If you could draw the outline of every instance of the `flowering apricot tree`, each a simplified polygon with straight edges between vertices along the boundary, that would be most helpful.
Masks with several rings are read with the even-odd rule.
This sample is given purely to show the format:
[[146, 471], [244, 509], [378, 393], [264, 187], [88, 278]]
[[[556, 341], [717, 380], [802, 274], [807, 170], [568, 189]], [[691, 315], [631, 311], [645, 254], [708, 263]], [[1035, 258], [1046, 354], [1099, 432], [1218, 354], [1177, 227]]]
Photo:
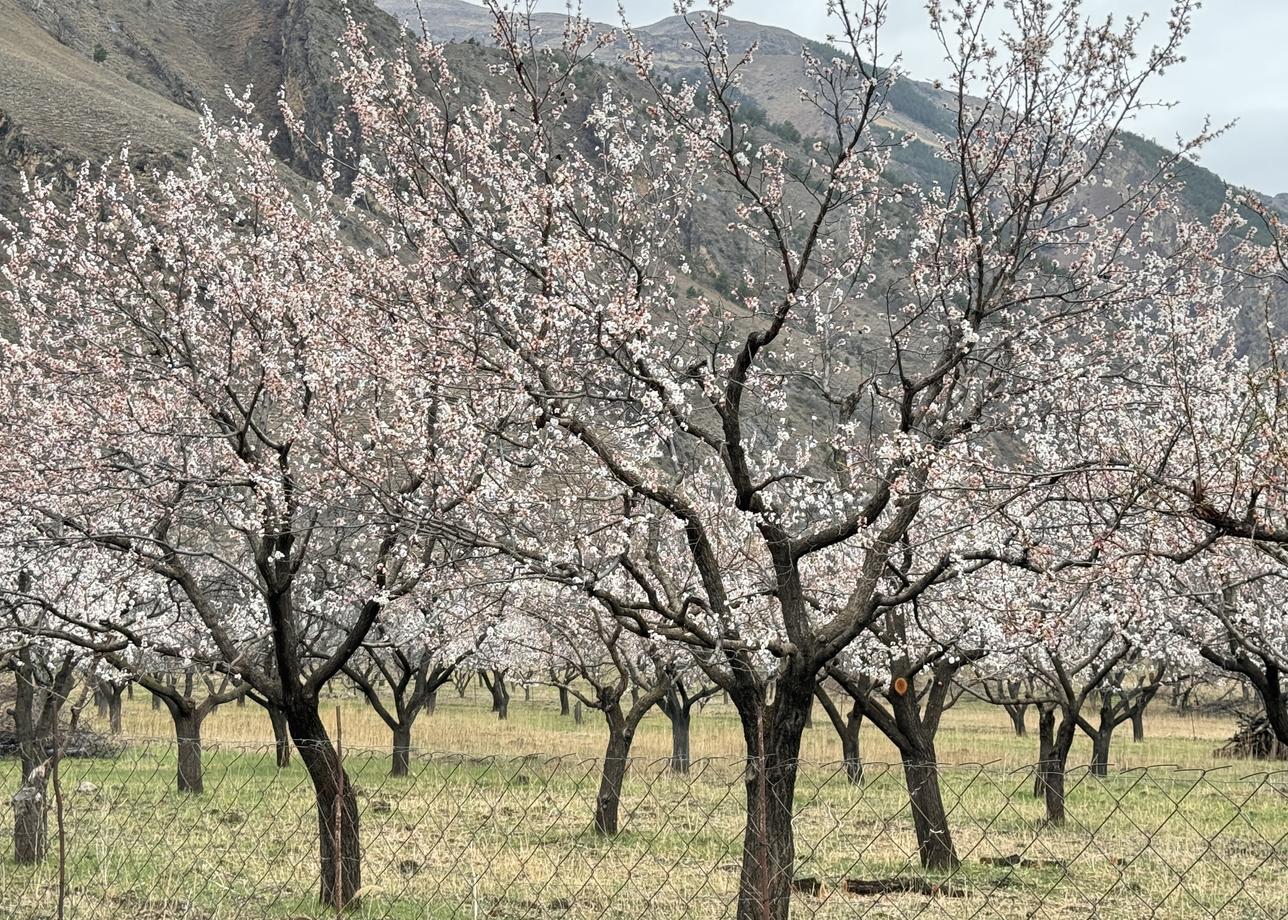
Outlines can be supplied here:
[[[882, 121], [897, 74], [880, 59], [884, 2], [835, 4], [844, 53], [829, 61], [804, 52], [805, 96], [823, 123], [817, 141], [792, 150], [750, 125], [739, 104], [739, 79], [755, 49], [731, 49], [722, 31], [727, 2], [699, 15], [682, 3], [698, 78], [679, 78], [654, 66], [648, 47], [626, 29], [625, 74], [605, 75], [592, 67], [608, 41], [571, 19], [559, 50], [542, 50], [523, 20], [493, 3], [500, 56], [493, 75], [504, 85], [473, 100], [432, 42], [393, 62], [373, 53], [353, 26], [343, 76], [367, 153], [354, 184], [373, 212], [390, 216], [430, 301], [457, 293], [479, 323], [482, 358], [500, 386], [523, 394], [527, 407], [513, 416], [506, 461], [468, 537], [505, 550], [534, 571], [578, 587], [639, 635], [685, 643], [737, 706], [749, 752], [748, 815], [738, 917], [786, 917], [794, 857], [791, 817], [799, 739], [822, 667], [883, 616], [941, 582], [998, 560], [1039, 565], [1011, 511], [1043, 475], [1005, 446], [1009, 434], [1033, 421], [1024, 408], [1035, 388], [1081, 375], [1087, 352], [1112, 340], [1110, 312], [1154, 287], [1161, 268], [1145, 256], [1150, 236], [1172, 225], [1170, 161], [1124, 188], [1112, 171], [1120, 127], [1144, 103], [1147, 81], [1175, 61], [1193, 4], [1179, 2], [1160, 46], [1138, 49], [1138, 23], [1088, 23], [1076, 3], [931, 4], [931, 19], [954, 73], [944, 100], [952, 130], [931, 143], [953, 178], [946, 185], [902, 188], [888, 169], [894, 149], [907, 141]], [[705, 287], [680, 222], [719, 201], [727, 235], [745, 254], [738, 292], [723, 298]], [[943, 539], [973, 521], [994, 521], [981, 545]], [[951, 848], [922, 850], [928, 866], [952, 865]]]
[[[17, 326], [17, 339], [0, 344], [0, 412], [11, 446], [0, 480], [0, 498], [36, 522], [39, 542], [72, 558], [85, 546], [114, 556], [120, 566], [161, 580], [189, 623], [201, 628], [209, 666], [243, 683], [283, 713], [317, 793], [322, 901], [348, 905], [361, 886], [357, 804], [319, 714], [318, 693], [352, 659], [379, 619], [401, 605], [415, 606], [421, 577], [440, 562], [439, 552], [407, 522], [463, 502], [479, 479], [475, 428], [458, 424], [453, 387], [469, 360], [446, 347], [451, 323], [422, 298], [413, 331], [403, 310], [396, 253], [378, 237], [362, 246], [362, 219], [339, 199], [331, 177], [307, 189], [287, 179], [246, 104], [242, 122], [220, 129], [207, 117], [201, 142], [183, 172], [136, 176], [127, 153], [97, 169], [86, 166], [67, 202], [46, 185], [35, 185], [1, 270], [0, 299]], [[165, 616], [136, 605], [94, 624], [139, 647], [165, 651], [180, 644]]]

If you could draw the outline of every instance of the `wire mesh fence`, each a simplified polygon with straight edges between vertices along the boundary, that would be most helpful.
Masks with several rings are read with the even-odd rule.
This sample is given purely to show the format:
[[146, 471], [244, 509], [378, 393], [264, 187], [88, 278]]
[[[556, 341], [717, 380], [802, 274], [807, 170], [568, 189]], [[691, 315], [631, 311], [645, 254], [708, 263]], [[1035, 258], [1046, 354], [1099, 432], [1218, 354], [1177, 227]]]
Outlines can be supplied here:
[[[1075, 768], [1068, 775], [1068, 820], [1061, 828], [1045, 823], [1031, 773], [984, 766], [942, 765], [940, 779], [959, 866], [932, 873], [921, 868], [902, 766], [868, 763], [861, 782], [852, 782], [843, 764], [802, 763], [794, 805], [796, 860], [793, 917], [1288, 917], [1288, 773], [1153, 767], [1094, 776]], [[406, 777], [391, 777], [389, 752], [345, 750], [345, 772], [357, 802], [362, 879], [355, 916], [367, 918], [731, 918], [735, 915], [745, 819], [744, 762], [735, 759], [695, 760], [686, 774], [673, 772], [669, 761], [631, 761], [622, 791], [620, 832], [610, 837], [596, 832], [593, 817], [603, 766], [598, 759], [412, 754]], [[170, 742], [133, 744], [112, 758], [63, 758], [50, 802], [50, 851], [35, 865], [16, 865], [11, 851], [0, 864], [0, 918], [171, 918], [310, 918], [336, 915], [318, 902], [319, 821], [313, 784], [298, 760], [279, 768], [273, 746], [209, 746], [202, 752], [202, 793], [177, 790], [178, 748]], [[0, 779], [10, 791], [20, 787], [17, 762], [3, 760]]]

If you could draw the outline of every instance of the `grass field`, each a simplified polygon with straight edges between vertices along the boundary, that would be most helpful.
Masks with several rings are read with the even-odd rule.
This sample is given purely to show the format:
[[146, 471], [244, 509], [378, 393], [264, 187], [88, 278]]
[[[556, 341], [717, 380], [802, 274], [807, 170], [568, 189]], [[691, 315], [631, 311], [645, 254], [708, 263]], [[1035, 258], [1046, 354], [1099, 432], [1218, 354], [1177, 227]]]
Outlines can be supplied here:
[[[514, 687], [509, 720], [501, 721], [489, 712], [490, 696], [473, 682], [462, 699], [451, 684], [439, 691], [437, 713], [419, 718], [413, 733], [413, 745], [423, 751], [477, 754], [578, 754], [598, 758], [605, 744], [602, 716], [589, 710], [581, 727], [560, 715], [553, 690], [534, 686], [531, 701], [524, 701], [522, 690]], [[1215, 757], [1212, 752], [1233, 732], [1234, 720], [1229, 716], [1180, 715], [1159, 701], [1146, 714], [1146, 741], [1132, 744], [1129, 725], [1121, 726], [1114, 742], [1113, 763], [1122, 768], [1162, 765], [1211, 768], [1240, 763]], [[991, 764], [1003, 769], [1021, 769], [1036, 760], [1037, 737], [1016, 738], [1001, 708], [965, 700], [946, 714], [936, 747], [942, 763]], [[695, 758], [738, 756], [742, 749], [742, 734], [735, 710], [716, 697], [693, 719], [692, 752]], [[390, 732], [364, 701], [355, 697], [335, 697], [324, 704], [327, 725], [335, 726], [334, 707], [341, 707], [344, 742], [351, 749], [386, 750], [390, 744]], [[273, 740], [267, 718], [259, 707], [249, 704], [244, 707], [224, 706], [208, 718], [202, 731], [206, 742], [262, 745]], [[174, 728], [165, 709], [153, 710], [142, 692], [125, 708], [125, 733], [137, 739], [171, 739]], [[806, 730], [801, 759], [821, 763], [840, 759], [840, 744], [821, 707], [815, 707], [814, 725]], [[643, 760], [660, 759], [670, 754], [669, 722], [655, 709], [644, 719], [633, 747], [633, 755]], [[897, 752], [873, 727], [865, 725], [861, 734], [864, 757], [875, 762], [897, 762]], [[1070, 764], [1085, 763], [1090, 757], [1090, 743], [1078, 736]], [[1029, 725], [1035, 730], [1036, 717], [1030, 712]]]
[[[1147, 741], [1134, 745], [1126, 731], [1114, 754], [1120, 766], [1104, 781], [1073, 772], [1069, 826], [1046, 828], [1025, 767], [1034, 757], [1035, 739], [1015, 739], [1002, 712], [965, 704], [947, 715], [940, 748], [946, 797], [962, 866], [933, 897], [913, 893], [861, 898], [842, 891], [844, 880], [920, 876], [902, 779], [891, 748], [865, 727], [869, 778], [861, 788], [850, 786], [835, 763], [840, 752], [822, 712], [807, 735], [797, 807], [799, 874], [823, 882], [820, 894], [797, 894], [794, 915], [825, 917], [1282, 917], [1288, 915], [1288, 774], [1271, 774], [1272, 765], [1214, 760], [1211, 750], [1232, 728], [1228, 719], [1178, 718], [1159, 706], [1147, 716]], [[461, 700], [449, 686], [434, 716], [421, 718], [410, 778], [388, 779], [387, 731], [357, 700], [342, 700], [346, 764], [359, 792], [365, 857], [363, 906], [355, 915], [366, 918], [708, 918], [732, 916], [743, 816], [738, 727], [731, 710], [715, 702], [694, 720], [694, 773], [681, 779], [666, 772], [669, 737], [665, 718], [652, 714], [641, 731], [624, 799], [624, 833], [611, 840], [595, 837], [590, 826], [604, 728], [595, 712], [580, 727], [558, 716], [551, 693], [536, 690], [530, 703], [516, 691], [509, 721], [498, 722], [474, 690]], [[273, 763], [267, 719], [257, 707], [225, 707], [206, 723], [206, 794], [196, 797], [174, 792], [174, 749], [165, 739], [169, 719], [139, 699], [127, 706], [124, 728], [137, 741], [117, 760], [64, 762], [70, 917], [188, 917], [217, 920], [330, 916], [314, 903], [317, 827], [307, 779], [298, 765], [279, 772]], [[57, 877], [55, 860], [34, 871], [0, 863], [0, 918], [50, 918]], [[0, 760], [0, 783], [15, 788], [14, 763]], [[981, 860], [1022, 854], [1022, 866], [997, 866]], [[1080, 746], [1071, 762], [1085, 764], [1087, 749]]]

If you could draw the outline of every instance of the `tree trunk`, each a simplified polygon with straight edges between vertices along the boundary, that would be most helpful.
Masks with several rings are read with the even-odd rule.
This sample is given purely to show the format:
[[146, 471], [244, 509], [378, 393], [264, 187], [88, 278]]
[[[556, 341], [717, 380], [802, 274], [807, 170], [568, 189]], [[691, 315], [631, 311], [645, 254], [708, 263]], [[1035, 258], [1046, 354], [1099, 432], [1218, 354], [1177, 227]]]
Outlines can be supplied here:
[[1143, 723], [1144, 705], [1139, 705], [1132, 708], [1130, 718], [1132, 729], [1132, 741], [1138, 743], [1145, 741], [1145, 733]]
[[274, 706], [268, 706], [268, 712], [274, 736], [276, 767], [283, 768], [289, 766], [291, 758], [291, 746], [286, 718], [280, 709]]
[[1112, 737], [1114, 728], [1113, 721], [1102, 722], [1092, 737], [1092, 754], [1090, 766], [1091, 775], [1101, 778], [1107, 777]]
[[107, 696], [109, 724], [110, 734], [119, 735], [123, 732], [122, 715], [122, 699], [124, 688], [112, 686], [109, 690]]
[[841, 742], [844, 767], [849, 782], [854, 785], [862, 785], [864, 773], [860, 747], [860, 731], [862, 723], [862, 710], [856, 703], [847, 715], [845, 724], [837, 729]]
[[1066, 819], [1066, 778], [1067, 760], [1072, 745], [1074, 723], [1072, 717], [1066, 716], [1055, 733], [1051, 746], [1039, 769], [1046, 808], [1046, 822], [1054, 826], [1063, 826]]
[[1012, 722], [1013, 730], [1016, 737], [1025, 737], [1027, 733], [1025, 717], [1026, 716], [1027, 704], [1007, 704], [1005, 708]]
[[787, 920], [789, 915], [795, 854], [792, 818], [802, 732], [814, 690], [814, 680], [792, 676], [779, 679], [773, 704], [768, 706], [759, 687], [742, 687], [732, 695], [741, 719], [748, 752], [746, 778], [747, 815], [736, 920]]
[[285, 713], [290, 733], [314, 787], [319, 836], [320, 901], [331, 909], [356, 906], [356, 894], [361, 888], [361, 849], [356, 794], [317, 710], [317, 700], [296, 701]]
[[558, 694], [560, 710], [560, 716], [566, 717], [570, 715], [570, 709], [569, 692], [565, 686], [558, 686]]
[[1053, 757], [1055, 726], [1055, 714], [1054, 709], [1042, 705], [1039, 709], [1038, 733], [1039, 737], [1039, 750], [1034, 779], [1033, 794], [1035, 798], [1043, 798], [1045, 794], [1045, 783], [1046, 779], [1045, 766]]
[[405, 723], [393, 728], [392, 761], [390, 773], [390, 777], [407, 777], [409, 770], [411, 739], [411, 724]]
[[574, 706], [574, 721], [576, 725], [581, 725], [583, 722], [583, 711], [581, 702], [577, 701]]
[[427, 714], [432, 716], [436, 712], [437, 698], [437, 689], [435, 689], [426, 696], [425, 703], [425, 710]]
[[194, 714], [180, 712], [171, 706], [178, 748], [177, 788], [179, 792], [192, 793], [203, 793], [202, 747], [200, 735], [201, 721]]
[[957, 868], [958, 862], [942, 797], [939, 776], [934, 749], [927, 749], [903, 756], [902, 761], [922, 867], [930, 870], [947, 871]]
[[691, 712], [682, 705], [668, 708], [666, 713], [669, 718], [671, 728], [672, 754], [670, 764], [671, 771], [676, 774], [689, 774], [691, 765], [690, 743], [691, 727]]
[[45, 855], [48, 843], [47, 811], [43, 778], [25, 780], [11, 800], [14, 814], [14, 857], [17, 865], [32, 865], [41, 861]]
[[596, 832], [603, 835], [614, 835], [618, 833], [621, 792], [628, 764], [631, 735], [630, 730], [623, 727], [610, 715], [609, 739], [606, 750], [596, 802], [594, 818]]
[[495, 712], [500, 720], [508, 720], [508, 706], [510, 695], [505, 683], [505, 676], [503, 671], [496, 671], [490, 679], [484, 672], [480, 672], [480, 678], [490, 691], [492, 699], [492, 712]]

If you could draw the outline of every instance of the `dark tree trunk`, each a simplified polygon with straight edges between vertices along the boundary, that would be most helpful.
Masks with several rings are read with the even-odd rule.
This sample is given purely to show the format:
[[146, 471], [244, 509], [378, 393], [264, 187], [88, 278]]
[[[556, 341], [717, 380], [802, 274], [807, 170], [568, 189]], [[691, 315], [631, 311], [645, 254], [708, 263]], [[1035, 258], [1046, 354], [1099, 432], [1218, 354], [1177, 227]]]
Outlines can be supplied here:
[[567, 717], [570, 713], [570, 707], [569, 692], [565, 686], [558, 686], [558, 694], [560, 710], [560, 716]]
[[957, 867], [958, 861], [950, 831], [947, 813], [942, 800], [940, 780], [933, 747], [928, 750], [905, 755], [902, 761], [922, 866], [929, 870], [948, 871]]
[[36, 691], [29, 674], [18, 668], [16, 675], [14, 718], [20, 765], [19, 787], [11, 799], [14, 815], [14, 834], [13, 839], [15, 860], [20, 866], [38, 863], [45, 855], [48, 837], [44, 771], [37, 769], [45, 757], [43, 739], [39, 736], [34, 717]]
[[1055, 712], [1053, 708], [1046, 706], [1039, 706], [1039, 712], [1038, 733], [1039, 737], [1039, 750], [1034, 779], [1033, 794], [1035, 798], [1044, 798], [1046, 777], [1045, 766], [1053, 757], [1055, 729]]
[[268, 712], [274, 737], [275, 755], [275, 760], [277, 768], [284, 768], [289, 766], [291, 758], [291, 743], [285, 714], [278, 707], [269, 705]]
[[177, 786], [178, 792], [191, 793], [202, 793], [204, 789], [202, 762], [202, 747], [200, 734], [201, 720], [194, 712], [182, 708], [172, 702], [169, 706], [174, 724], [178, 751]]
[[503, 720], [508, 719], [508, 707], [510, 696], [505, 680], [505, 671], [496, 670], [490, 677], [486, 672], [480, 671], [479, 675], [480, 679], [489, 690], [492, 698], [492, 712], [497, 714], [498, 719]]
[[1130, 718], [1132, 729], [1132, 741], [1138, 743], [1145, 741], [1145, 734], [1143, 722], [1143, 718], [1145, 707], [1144, 705], [1137, 705], [1132, 708]]
[[841, 741], [843, 761], [847, 777], [850, 783], [854, 785], [862, 785], [864, 773], [860, 747], [860, 733], [862, 722], [862, 710], [856, 705], [849, 712], [842, 730], [838, 732]]
[[1025, 737], [1027, 733], [1026, 722], [1026, 716], [1027, 704], [1006, 704], [1004, 708], [1011, 720], [1014, 733], [1016, 737]]
[[392, 761], [390, 773], [390, 777], [406, 777], [409, 772], [412, 724], [409, 721], [393, 728]]
[[1046, 808], [1046, 823], [1055, 826], [1063, 826], [1066, 819], [1066, 782], [1067, 762], [1074, 736], [1074, 722], [1072, 717], [1065, 716], [1055, 731], [1050, 748], [1039, 766], [1040, 781]]
[[437, 700], [437, 689], [435, 689], [426, 696], [425, 705], [425, 710], [428, 715], [432, 715], [436, 712]]
[[919, 854], [923, 868], [939, 871], [954, 869], [959, 863], [953, 843], [946, 810], [943, 804], [934, 738], [939, 716], [930, 711], [931, 701], [927, 701], [927, 713], [923, 716], [917, 693], [910, 680], [904, 690], [887, 694], [891, 712], [899, 736], [897, 740], [910, 801]]
[[689, 774], [691, 766], [691, 712], [687, 707], [682, 706], [667, 710], [671, 728], [672, 752], [670, 766], [672, 772], [678, 774]]
[[1092, 736], [1092, 754], [1090, 766], [1091, 775], [1102, 778], [1107, 776], [1114, 723], [1110, 720], [1101, 724]]
[[122, 699], [124, 692], [124, 686], [113, 686], [109, 687], [107, 695], [109, 726], [111, 735], [119, 735], [123, 732], [122, 713]]
[[621, 794], [629, 759], [629, 752], [632, 739], [632, 730], [624, 726], [620, 717], [615, 719], [611, 714], [607, 714], [609, 719], [609, 735], [596, 802], [594, 818], [596, 832], [605, 835], [616, 835], [619, 830], [619, 817]]
[[531, 689], [530, 685], [524, 684], [524, 702], [531, 702]]
[[747, 817], [736, 920], [788, 920], [795, 860], [794, 830], [792, 820], [801, 739], [814, 689], [814, 679], [792, 675], [779, 678], [773, 705], [768, 705], [759, 687], [741, 686], [731, 695], [741, 718], [748, 753], [746, 776]]
[[361, 888], [361, 850], [356, 793], [317, 710], [317, 700], [295, 701], [284, 713], [290, 733], [314, 787], [319, 835], [320, 901], [330, 908], [344, 908], [356, 905], [356, 894]]
[[816, 696], [821, 703], [840, 739], [842, 750], [842, 762], [850, 784], [861, 785], [863, 780], [863, 765], [861, 755], [859, 737], [863, 719], [863, 708], [862, 701], [851, 697], [851, 706], [848, 712], [843, 715], [824, 687], [820, 686], [816, 691]]
[[581, 725], [584, 719], [582, 705], [580, 701], [577, 701], [574, 706], [574, 721], [576, 725]]

